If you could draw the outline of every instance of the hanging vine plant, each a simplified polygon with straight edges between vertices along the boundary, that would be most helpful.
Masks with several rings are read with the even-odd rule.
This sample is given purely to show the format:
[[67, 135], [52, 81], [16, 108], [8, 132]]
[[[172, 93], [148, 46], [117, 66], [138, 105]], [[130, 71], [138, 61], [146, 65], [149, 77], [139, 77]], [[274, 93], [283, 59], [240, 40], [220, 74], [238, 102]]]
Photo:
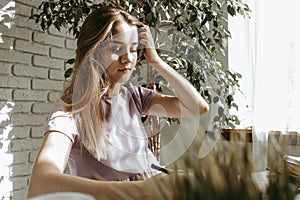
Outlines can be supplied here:
[[[239, 0], [149, 0], [145, 1], [137, 0], [107, 0], [100, 3], [90, 0], [48, 0], [41, 3], [36, 13], [32, 14], [31, 19], [41, 26], [42, 30], [46, 31], [49, 27], [53, 26], [60, 31], [62, 27], [67, 27], [70, 32], [76, 39], [79, 33], [81, 24], [88, 14], [94, 10], [104, 5], [109, 5], [121, 8], [134, 15], [142, 22], [154, 28], [156, 34], [160, 35], [160, 28], [168, 24], [167, 35], [172, 42], [171, 49], [159, 49], [159, 52], [164, 60], [191, 82], [203, 97], [210, 103], [218, 105], [218, 115], [214, 117], [215, 126], [223, 128], [233, 128], [240, 123], [237, 116], [229, 114], [227, 110], [239, 108], [234, 99], [232, 90], [238, 91], [240, 86], [238, 81], [242, 78], [239, 73], [231, 71], [219, 61], [220, 54], [226, 56], [227, 43], [230, 33], [226, 27], [227, 21], [227, 15], [232, 16], [241, 15], [245, 17], [249, 17], [250, 11], [248, 5]], [[68, 78], [72, 72], [72, 67], [65, 72], [65, 77]], [[71, 58], [66, 62], [73, 65], [74, 59]]]

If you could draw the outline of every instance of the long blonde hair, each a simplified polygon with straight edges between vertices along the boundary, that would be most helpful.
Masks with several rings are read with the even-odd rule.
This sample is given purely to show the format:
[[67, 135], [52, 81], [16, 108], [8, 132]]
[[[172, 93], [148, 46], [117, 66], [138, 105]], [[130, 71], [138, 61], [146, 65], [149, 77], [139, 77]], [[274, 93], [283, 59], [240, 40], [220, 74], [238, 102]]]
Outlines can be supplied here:
[[82, 26], [78, 37], [75, 61], [72, 78], [68, 86], [63, 92], [61, 99], [61, 103], [66, 110], [72, 114], [76, 123], [79, 134], [78, 139], [98, 160], [106, 156], [104, 149], [107, 142], [107, 138], [102, 125], [105, 120], [107, 120], [107, 115], [102, 107], [101, 100], [106, 93], [110, 84], [109, 79], [105, 72], [105, 66], [103, 66], [100, 49], [102, 48], [104, 41], [112, 35], [112, 30], [117, 23], [126, 23], [137, 26], [143, 24], [126, 12], [117, 8], [109, 7], [102, 7], [92, 12], [86, 19]]

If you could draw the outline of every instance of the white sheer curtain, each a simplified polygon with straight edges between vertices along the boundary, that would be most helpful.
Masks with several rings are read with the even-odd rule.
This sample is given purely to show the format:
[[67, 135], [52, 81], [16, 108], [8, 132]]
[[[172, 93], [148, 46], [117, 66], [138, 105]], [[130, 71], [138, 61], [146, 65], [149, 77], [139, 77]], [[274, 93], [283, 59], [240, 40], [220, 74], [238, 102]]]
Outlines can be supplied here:
[[[288, 0], [284, 1], [274, 0], [246, 0], [252, 11], [251, 19], [237, 18], [229, 18], [229, 28], [232, 34], [232, 38], [229, 42], [229, 68], [239, 72], [244, 76], [241, 82], [241, 88], [244, 94], [236, 97], [241, 106], [241, 110], [237, 113], [243, 121], [244, 126], [253, 126], [253, 152], [254, 160], [257, 165], [255, 170], [264, 170], [267, 166], [267, 148], [268, 134], [271, 131], [280, 131], [284, 134], [291, 131], [300, 132], [300, 23], [299, 25], [300, 14], [298, 10], [300, 6], [300, 0]], [[290, 154], [300, 154], [300, 146], [297, 145]], [[299, 133], [296, 143], [299, 145]]]

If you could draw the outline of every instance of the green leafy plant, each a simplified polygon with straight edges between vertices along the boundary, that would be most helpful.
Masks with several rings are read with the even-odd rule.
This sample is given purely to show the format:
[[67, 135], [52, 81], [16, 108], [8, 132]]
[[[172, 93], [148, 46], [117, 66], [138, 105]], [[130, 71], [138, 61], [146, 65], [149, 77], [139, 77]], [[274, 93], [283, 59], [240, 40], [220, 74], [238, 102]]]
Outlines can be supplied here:
[[[166, 61], [172, 65], [175, 69], [189, 80], [208, 102], [218, 106], [218, 115], [214, 117], [215, 126], [220, 128], [231, 127], [233, 128], [240, 123], [237, 116], [229, 114], [227, 110], [234, 109], [238, 109], [238, 105], [234, 101], [232, 90], [239, 90], [239, 82], [241, 75], [236, 72], [229, 71], [227, 67], [222, 65], [219, 60], [220, 56], [226, 56], [227, 43], [230, 33], [227, 28], [227, 16], [241, 15], [249, 18], [250, 9], [247, 4], [243, 3], [242, 0], [205, 0], [201, 1], [191, 0], [150, 0], [146, 1], [136, 0], [109, 0], [96, 3], [91, 0], [48, 0], [41, 3], [37, 12], [33, 14], [30, 18], [35, 20], [41, 27], [44, 31], [53, 26], [60, 31], [62, 27], [67, 27], [76, 39], [80, 30], [80, 25], [88, 14], [95, 9], [104, 5], [110, 5], [121, 8], [138, 17], [139, 20], [155, 29], [155, 35], [159, 36], [161, 27], [169, 24], [168, 36], [172, 41], [172, 47], [171, 52], [164, 52], [163, 50], [159, 52]], [[72, 67], [65, 72], [65, 77], [68, 78], [72, 72]], [[75, 60], [71, 59], [66, 62], [71, 65]], [[185, 42], [187, 37], [190, 42]], [[158, 77], [156, 80], [161, 81]]]

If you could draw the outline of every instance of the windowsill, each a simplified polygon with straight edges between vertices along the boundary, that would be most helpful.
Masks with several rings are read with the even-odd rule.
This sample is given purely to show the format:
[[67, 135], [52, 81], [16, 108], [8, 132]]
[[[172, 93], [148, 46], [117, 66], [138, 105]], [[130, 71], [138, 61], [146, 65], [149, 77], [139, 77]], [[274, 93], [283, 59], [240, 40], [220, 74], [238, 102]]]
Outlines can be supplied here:
[[[222, 139], [228, 141], [235, 141], [251, 143], [253, 142], [252, 133], [252, 128], [247, 128], [249, 129], [222, 129], [221, 135], [222, 133]], [[299, 146], [300, 144], [300, 137], [299, 132], [289, 132], [286, 134], [282, 134], [282, 132], [280, 131], [271, 131], [267, 134], [269, 134], [269, 137], [271, 137], [277, 140], [277, 141], [281, 140], [282, 141], [286, 141], [289, 145], [294, 146]]]
[[286, 134], [284, 134], [280, 131], [271, 131], [270, 130], [268, 138], [272, 137], [272, 139], [274, 139], [279, 142], [280, 140], [283, 144], [284, 143], [291, 146], [299, 146], [300, 144], [300, 133], [298, 132], [291, 131]]
[[249, 129], [222, 129], [221, 135], [222, 135], [224, 140], [231, 141], [241, 141], [249, 143], [252, 143], [252, 130], [251, 128]]

